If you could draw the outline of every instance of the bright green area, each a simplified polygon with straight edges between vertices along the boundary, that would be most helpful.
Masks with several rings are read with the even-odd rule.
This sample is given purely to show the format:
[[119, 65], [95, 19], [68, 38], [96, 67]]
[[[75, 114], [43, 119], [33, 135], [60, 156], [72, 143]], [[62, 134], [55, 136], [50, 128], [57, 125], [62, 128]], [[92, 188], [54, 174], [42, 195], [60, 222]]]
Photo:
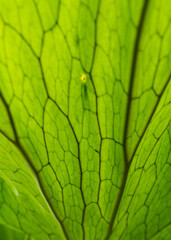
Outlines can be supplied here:
[[170, 75], [171, 71], [171, 2], [163, 0], [60, 0], [0, 0], [0, 239], [5, 240], [118, 240], [171, 240], [171, 87]]

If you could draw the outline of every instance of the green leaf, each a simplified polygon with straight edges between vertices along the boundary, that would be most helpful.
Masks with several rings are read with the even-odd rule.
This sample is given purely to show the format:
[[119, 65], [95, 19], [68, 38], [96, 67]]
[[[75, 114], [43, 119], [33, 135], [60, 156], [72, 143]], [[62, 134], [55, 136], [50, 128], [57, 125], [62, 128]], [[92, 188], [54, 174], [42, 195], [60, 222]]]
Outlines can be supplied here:
[[13, 240], [27, 240], [25, 239], [29, 240], [28, 239], [27, 235], [25, 238], [24, 235], [21, 233], [19, 233], [12, 230], [3, 225], [0, 225], [0, 237], [1, 235], [2, 239]]
[[0, 225], [0, 239], [57, 240], [146, 240], [171, 239], [171, 97], [171, 83], [170, 79], [171, 69], [171, 2], [163, 0], [73, 0], [50, 0], [0, 0]]

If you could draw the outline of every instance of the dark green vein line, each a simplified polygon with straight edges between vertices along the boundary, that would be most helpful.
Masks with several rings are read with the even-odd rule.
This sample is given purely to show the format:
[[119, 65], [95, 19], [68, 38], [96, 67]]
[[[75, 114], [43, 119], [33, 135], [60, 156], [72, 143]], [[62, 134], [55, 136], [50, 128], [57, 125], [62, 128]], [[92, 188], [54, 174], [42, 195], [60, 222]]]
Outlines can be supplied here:
[[12, 142], [21, 153], [26, 160], [32, 171], [36, 178], [39, 185], [40, 189], [42, 192], [44, 196], [49, 207], [49, 208], [60, 225], [67, 240], [69, 240], [69, 238], [64, 226], [63, 222], [60, 220], [56, 213], [54, 208], [51, 204], [48, 198], [48, 196], [44, 188], [40, 178], [30, 158], [23, 147], [22, 146], [19, 141], [19, 137], [18, 137], [14, 121], [12, 115], [10, 111], [10, 109], [2, 93], [0, 93], [0, 95], [5, 106], [7, 110], [7, 111], [11, 124], [14, 134], [15, 138], [15, 142], [12, 141]]
[[[83, 65], [84, 64], [80, 61], [81, 66], [85, 73], [89, 74], [91, 83], [92, 83], [93, 88], [96, 99], [96, 107], [97, 121], [100, 137], [101, 138], [100, 143], [100, 148], [99, 152], [101, 152], [102, 140], [102, 135], [101, 131], [99, 118], [98, 115], [98, 98], [95, 86], [93, 81], [92, 74], [92, 70], [94, 62], [96, 51], [97, 32], [97, 25], [99, 14], [101, 4], [101, 0], [99, 0], [97, 8], [97, 12], [95, 20], [94, 19], [95, 25], [95, 30], [94, 34], [95, 38], [95, 44], [93, 54], [92, 60], [91, 67], [89, 72], [87, 72]], [[83, 233], [83, 239], [85, 239], [85, 235], [84, 222], [85, 214], [85, 210], [84, 208], [82, 221]], [[99, 173], [100, 171], [101, 156], [99, 153]], [[100, 184], [99, 185], [98, 193], [98, 197], [99, 199]]]
[[149, 118], [144, 128], [143, 132], [140, 137], [135, 147], [135, 149], [129, 161], [132, 162], [132, 160], [137, 150], [139, 145], [140, 145], [141, 140], [142, 140], [149, 125], [156, 111], [157, 107], [158, 106], [160, 101], [162, 97], [170, 82], [171, 76], [170, 74], [161, 92], [158, 96], [158, 98], [151, 114], [149, 117]]
[[[3, 95], [2, 96], [2, 92], [0, 92], [0, 96], [5, 107], [7, 111], [7, 113], [9, 117], [10, 122], [13, 130], [15, 141], [16, 142], [18, 142], [18, 138], [15, 126], [14, 125], [13, 118], [12, 120], [12, 115], [11, 115], [9, 107]], [[13, 141], [12, 141], [13, 143], [15, 142]]]
[[[165, 130], [166, 132], [169, 125], [169, 122], [166, 127], [163, 131], [160, 136], [156, 141], [149, 154], [148, 155], [148, 156], [145, 162], [144, 163], [144, 167], [146, 163], [150, 157], [152, 153], [156, 147], [156, 146], [165, 133]], [[134, 194], [135, 194], [140, 183], [142, 174], [143, 174], [143, 171], [141, 171], [138, 182], [137, 183], [137, 184], [131, 199], [126, 209], [125, 213], [127, 213], [127, 211], [129, 208], [132, 202]], [[122, 222], [121, 221], [125, 216], [125, 214], [120, 218], [118, 223]], [[127, 228], [125, 228], [120, 236], [120, 240], [122, 237], [122, 236], [124, 233], [126, 229]], [[148, 193], [144, 203], [146, 203], [147, 200], [149, 196], [149, 193]], [[151, 189], [153, 189], [153, 188], [155, 184], [155, 183], [154, 181], [153, 186]], [[157, 156], [159, 153], [158, 151]], [[145, 167], [140, 168], [142, 169]], [[161, 143], [160, 144], [161, 146]]]
[[[99, 158], [99, 179], [100, 181], [98, 189], [98, 201], [99, 203], [99, 199], [101, 184], [101, 175], [100, 177], [101, 169], [101, 157], [102, 141], [102, 131], [101, 131], [99, 115], [98, 110], [98, 97], [94, 82], [93, 81], [92, 71], [95, 59], [95, 57], [97, 50], [96, 52], [97, 46], [97, 27], [98, 19], [100, 14], [101, 0], [99, 0], [98, 4], [97, 13], [95, 20], [95, 30], [94, 34], [95, 44], [93, 54], [91, 66], [90, 73], [89, 72], [91, 82], [93, 87], [96, 99], [96, 109], [97, 121], [100, 137], [100, 141]], [[100, 210], [100, 207], [98, 203], [99, 208]]]
[[126, 184], [128, 174], [130, 165], [128, 163], [127, 151], [126, 146], [126, 139], [128, 128], [129, 118], [131, 106], [131, 100], [133, 87], [135, 75], [136, 65], [138, 53], [138, 49], [142, 31], [143, 27], [143, 25], [148, 6], [149, 0], [145, 0], [142, 10], [138, 27], [137, 31], [137, 35], [135, 41], [135, 45], [133, 55], [132, 66], [130, 78], [129, 90], [127, 106], [126, 118], [124, 132], [123, 141], [124, 151], [125, 167], [124, 172], [124, 176], [121, 188], [120, 193], [118, 197], [117, 202], [114, 208], [111, 219], [107, 234], [105, 238], [105, 240], [108, 240], [113, 231], [113, 226], [117, 213], [119, 209], [122, 198]]
[[136, 37], [134, 50], [133, 57], [131, 73], [130, 80], [129, 88], [128, 99], [127, 106], [126, 119], [124, 132], [123, 145], [124, 145], [125, 157], [127, 167], [128, 167], [128, 163], [129, 159], [128, 159], [126, 143], [127, 139], [127, 134], [129, 125], [130, 109], [131, 111], [132, 95], [133, 89], [135, 77], [136, 67], [137, 64], [138, 50], [140, 40], [143, 27], [146, 11], [148, 6], [149, 0], [145, 0], [144, 6], [143, 7], [137, 32], [137, 36]]
[[[32, 53], [33, 55], [38, 61], [40, 67], [40, 71], [42, 78], [45, 89], [47, 96], [49, 96], [48, 90], [45, 80], [43, 72], [43, 69], [41, 60], [42, 50], [42, 46], [41, 49], [40, 56], [38, 56], [31, 45], [21, 33], [14, 27], [10, 24], [4, 21], [4, 20], [1, 15], [0, 16], [2, 19], [2, 20], [7, 27], [9, 28], [19, 36], [27, 46]], [[44, 34], [42, 37], [42, 43], [41, 43], [43, 47], [44, 41]]]
[[[157, 236], [159, 234], [166, 229], [166, 228], [171, 227], [171, 220], [169, 223], [164, 226], [160, 229], [159, 228], [158, 232], [154, 233], [150, 238], [151, 240]], [[168, 232], [170, 232], [169, 230]]]
[[[76, 142], [78, 147], [78, 160], [80, 172], [80, 190], [84, 206], [83, 211], [83, 216], [85, 215], [85, 211], [86, 205], [84, 195], [82, 188], [82, 169], [80, 157], [80, 143], [77, 138], [76, 134], [74, 130], [74, 127], [73, 127], [69, 117], [67, 116], [59, 106], [56, 101], [49, 97], [48, 97], [56, 106], [59, 110], [66, 118], [68, 121], [69, 126], [70, 126]], [[83, 227], [83, 239], [85, 239], [85, 231]], [[82, 224], [83, 226], [83, 222], [82, 220]]]
[[[56, 101], [49, 97], [49, 98], [57, 107], [61, 113], [65, 116], [68, 121], [69, 125], [70, 126], [76, 142], [78, 147], [78, 159], [80, 174], [80, 189], [81, 195], [83, 202], [84, 206], [83, 211], [83, 217], [84, 219], [86, 205], [84, 195], [82, 188], [82, 169], [80, 157], [80, 142], [79, 142], [71, 122], [70, 119], [63, 111], [59, 106]], [[83, 227], [83, 239], [85, 239], [85, 231]], [[82, 226], [83, 224], [83, 219], [82, 221]]]
[[93, 53], [91, 66], [90, 71], [91, 74], [93, 67], [96, 54], [97, 42], [97, 26], [98, 20], [100, 13], [101, 1], [103, 0], [99, 0], [97, 10], [97, 14], [95, 20], [95, 31], [94, 35], [95, 41], [94, 39], [95, 43], [94, 49]]
[[13, 26], [9, 23], [5, 22], [1, 15], [0, 16], [5, 26], [7, 27], [17, 34], [23, 41], [28, 47], [32, 53], [37, 59], [38, 57], [38, 56], [35, 51], [31, 45], [21, 33]]

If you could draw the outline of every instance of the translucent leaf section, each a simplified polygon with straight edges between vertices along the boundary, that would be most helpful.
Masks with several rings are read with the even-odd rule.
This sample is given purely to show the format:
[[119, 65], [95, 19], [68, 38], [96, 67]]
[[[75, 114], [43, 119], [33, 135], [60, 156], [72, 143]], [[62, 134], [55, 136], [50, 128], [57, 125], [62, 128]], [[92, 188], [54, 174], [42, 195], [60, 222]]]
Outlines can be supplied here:
[[60, 0], [21, 0], [11, 1], [0, 0], [0, 194], [0, 240], [5, 234], [7, 239], [52, 240], [146, 240], [171, 239], [171, 184], [171, 128], [170, 124], [171, 116], [171, 49], [170, 45], [171, 39], [171, 2], [163, 0]]

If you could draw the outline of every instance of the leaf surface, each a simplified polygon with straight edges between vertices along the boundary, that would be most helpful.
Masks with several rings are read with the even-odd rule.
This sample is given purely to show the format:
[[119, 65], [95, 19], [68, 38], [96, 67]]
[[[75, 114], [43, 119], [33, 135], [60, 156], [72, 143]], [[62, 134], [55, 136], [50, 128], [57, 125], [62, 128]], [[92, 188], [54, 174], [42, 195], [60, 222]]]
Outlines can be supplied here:
[[171, 5], [168, 1], [154, 0], [124, 1], [116, 0], [78, 0], [74, 1], [64, 0], [60, 1], [36, 0], [0, 0], [0, 150], [0, 224], [4, 225], [1, 235], [6, 231], [15, 238], [25, 235], [25, 239], [38, 240], [96, 240], [167, 239], [171, 239], [171, 151], [171, 83], [170, 79], [171, 65]]

